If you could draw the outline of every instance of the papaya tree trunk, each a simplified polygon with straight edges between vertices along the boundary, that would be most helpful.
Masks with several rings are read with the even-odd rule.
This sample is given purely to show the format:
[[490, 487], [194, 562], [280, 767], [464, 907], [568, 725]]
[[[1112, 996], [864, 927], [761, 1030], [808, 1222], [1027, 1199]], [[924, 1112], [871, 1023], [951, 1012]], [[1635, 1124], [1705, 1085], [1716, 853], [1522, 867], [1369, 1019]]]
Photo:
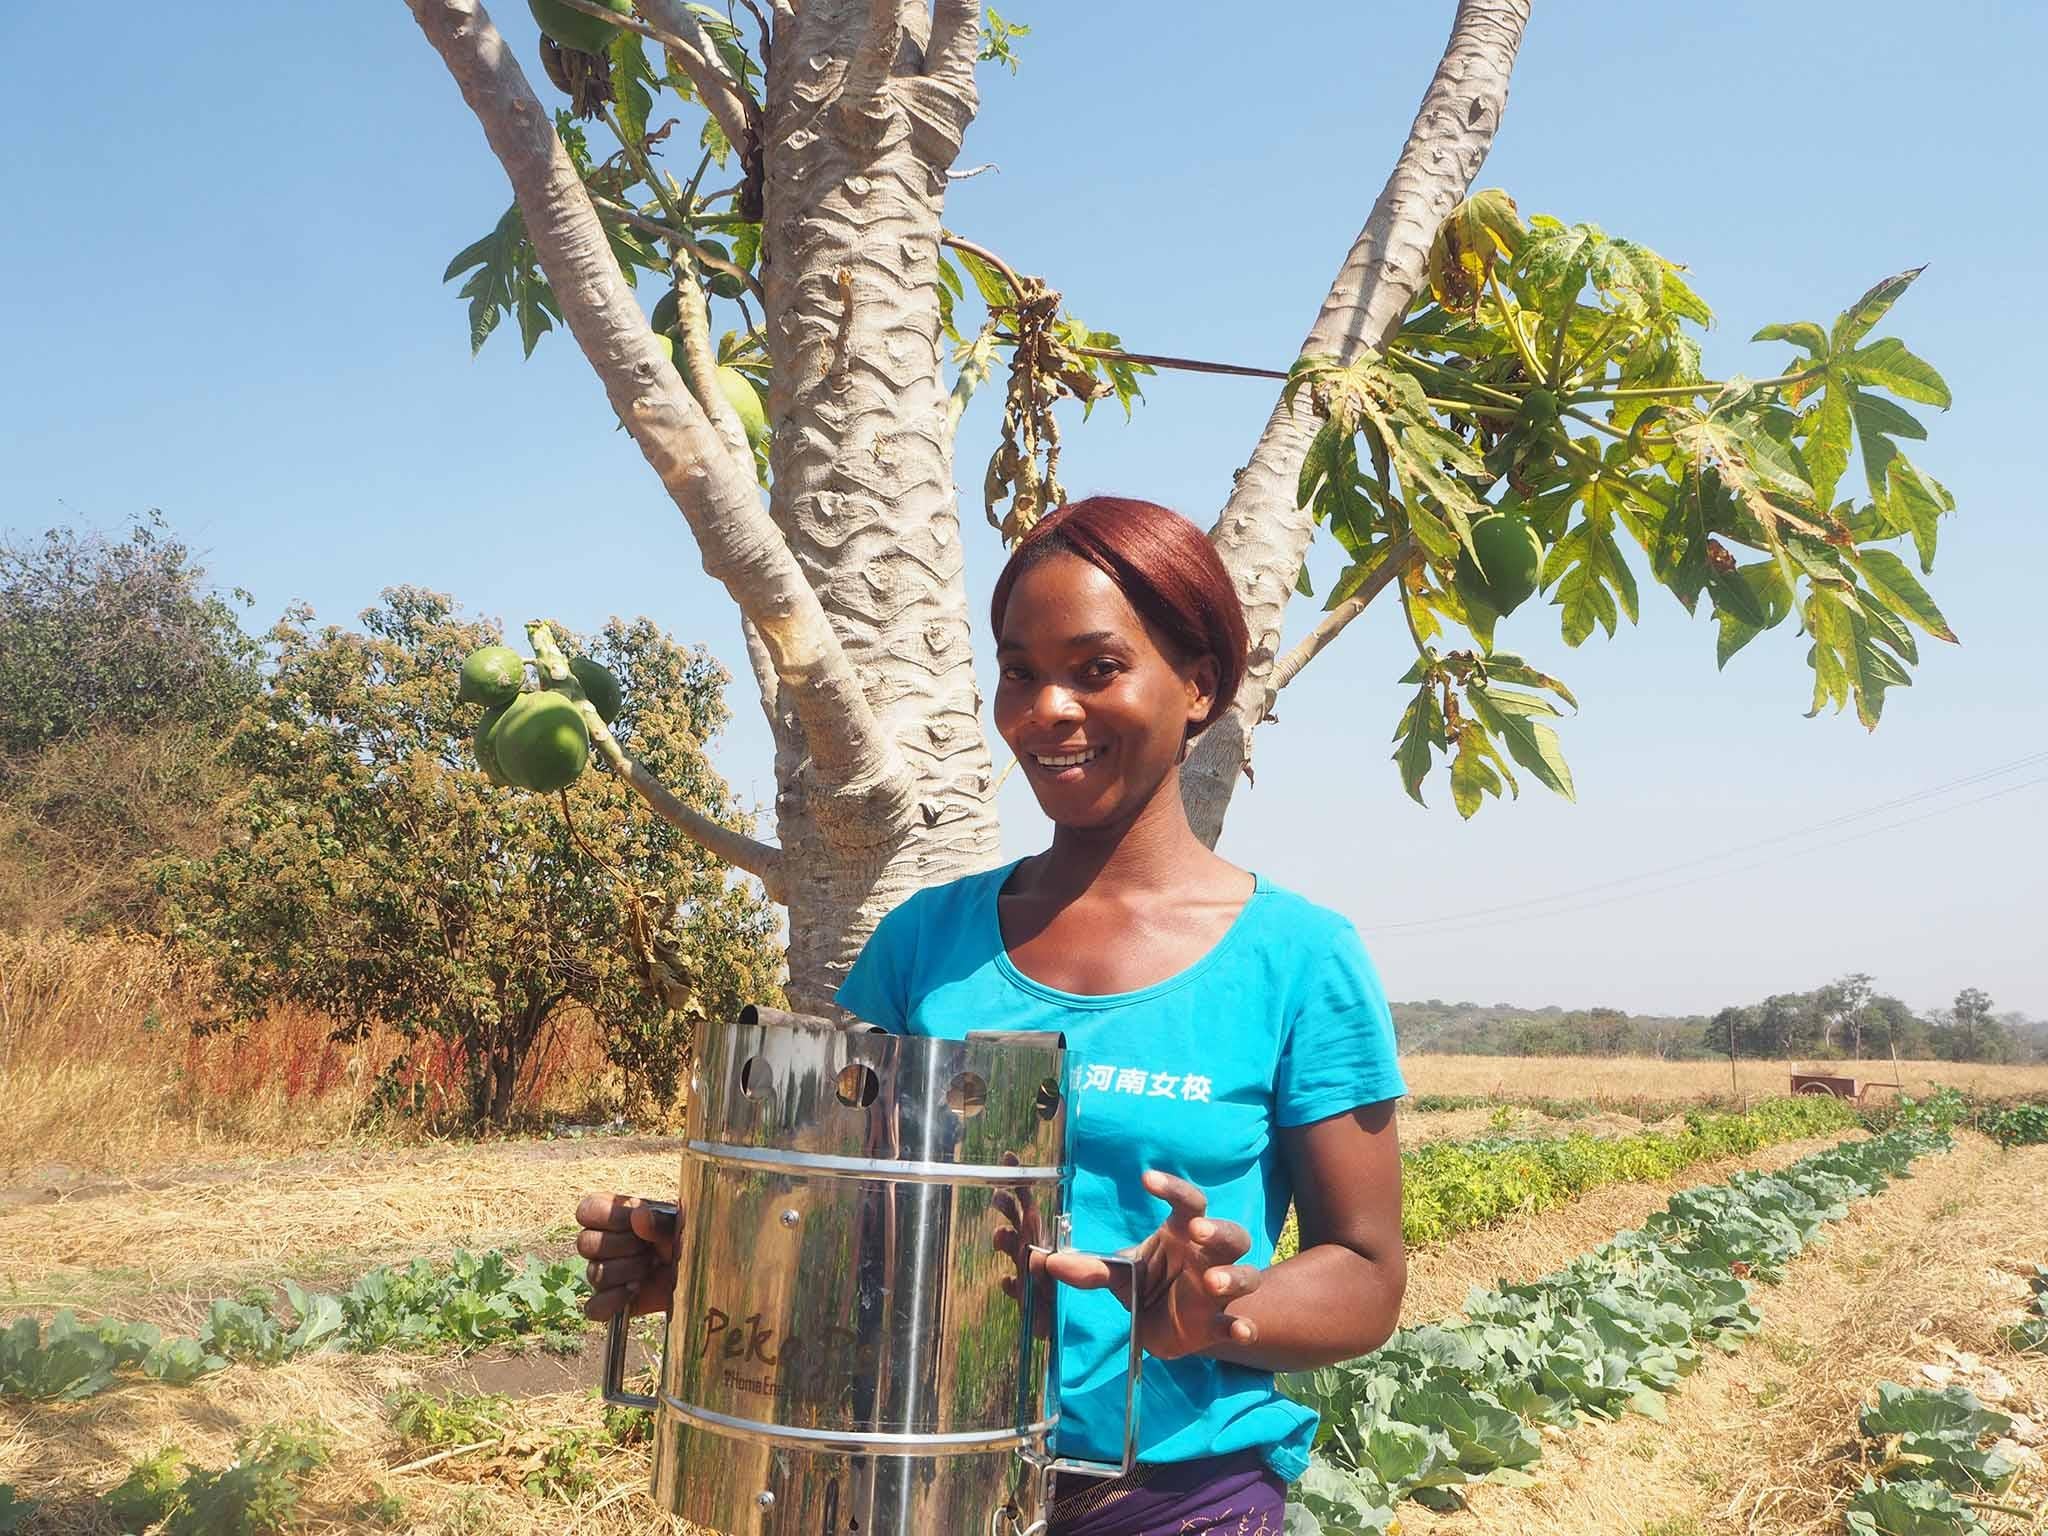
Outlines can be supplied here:
[[998, 850], [988, 747], [981, 728], [948, 423], [936, 290], [945, 174], [974, 103], [971, 67], [944, 82], [952, 113], [935, 124], [917, 108], [943, 47], [866, 0], [812, 0], [778, 25], [766, 90], [764, 278], [773, 429], [771, 510], [916, 785], [917, 816], [886, 839], [829, 822], [837, 806], [810, 793], [804, 726], [787, 707], [775, 711], [779, 826], [788, 909], [791, 1006], [814, 1011], [826, 1005], [878, 918], [918, 888], [988, 866]]

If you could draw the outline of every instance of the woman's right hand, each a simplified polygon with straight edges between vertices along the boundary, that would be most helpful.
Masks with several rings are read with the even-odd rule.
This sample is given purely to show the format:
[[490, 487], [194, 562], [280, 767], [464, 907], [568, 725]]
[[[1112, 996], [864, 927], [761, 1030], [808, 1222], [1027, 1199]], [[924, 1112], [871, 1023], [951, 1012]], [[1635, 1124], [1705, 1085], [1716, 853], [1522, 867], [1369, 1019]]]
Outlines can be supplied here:
[[580, 1199], [575, 1215], [580, 1228], [575, 1249], [587, 1261], [586, 1272], [593, 1293], [584, 1307], [587, 1317], [602, 1322], [623, 1311], [630, 1317], [669, 1309], [676, 1281], [678, 1219], [674, 1210], [642, 1197], [593, 1192]]

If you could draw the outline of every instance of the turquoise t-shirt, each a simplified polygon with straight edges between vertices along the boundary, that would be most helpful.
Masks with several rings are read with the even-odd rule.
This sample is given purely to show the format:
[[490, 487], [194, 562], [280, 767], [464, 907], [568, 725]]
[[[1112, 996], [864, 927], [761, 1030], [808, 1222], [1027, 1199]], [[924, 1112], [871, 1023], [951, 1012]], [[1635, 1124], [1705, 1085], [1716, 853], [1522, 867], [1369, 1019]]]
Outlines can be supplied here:
[[[1207, 1192], [1210, 1215], [1242, 1223], [1253, 1239], [1244, 1263], [1270, 1264], [1293, 1190], [1278, 1131], [1404, 1095], [1389, 1010], [1373, 968], [1350, 921], [1261, 879], [1239, 917], [1206, 956], [1181, 973], [1141, 990], [1090, 997], [1043, 986], [1016, 969], [1002, 941], [996, 899], [1014, 864], [918, 892], [883, 919], [838, 992], [841, 1007], [892, 1032], [957, 1039], [970, 1030], [1059, 1030], [1068, 1042], [1073, 1244], [1108, 1252], [1140, 1242], [1156, 1229], [1167, 1208], [1139, 1184], [1148, 1167], [1179, 1175]], [[1145, 1361], [1140, 1402], [1140, 1456], [1167, 1463], [1254, 1449], [1289, 1482], [1305, 1471], [1316, 1414], [1279, 1394], [1270, 1373], [1201, 1356]], [[1128, 1312], [1109, 1292], [1061, 1291], [1059, 1453], [1108, 1460], [1121, 1454]]]

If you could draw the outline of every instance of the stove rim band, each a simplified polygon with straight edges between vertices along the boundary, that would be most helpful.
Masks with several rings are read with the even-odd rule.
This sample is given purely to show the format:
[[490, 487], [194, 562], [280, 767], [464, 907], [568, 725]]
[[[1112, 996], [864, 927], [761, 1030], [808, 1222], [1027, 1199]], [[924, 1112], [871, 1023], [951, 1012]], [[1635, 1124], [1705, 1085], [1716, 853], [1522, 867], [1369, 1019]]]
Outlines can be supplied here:
[[775, 1172], [795, 1171], [886, 1182], [1007, 1186], [1022, 1184], [1057, 1184], [1065, 1176], [1061, 1167], [903, 1160], [880, 1160], [836, 1154], [802, 1152], [693, 1139], [684, 1142], [683, 1156], [708, 1163]]
[[1003, 1451], [1028, 1451], [1044, 1445], [1059, 1424], [1057, 1413], [1022, 1429], [927, 1433], [807, 1429], [728, 1415], [687, 1404], [664, 1389], [658, 1395], [661, 1406], [688, 1424], [723, 1437], [770, 1444], [785, 1449], [858, 1455], [910, 1457], [921, 1456], [949, 1457]]

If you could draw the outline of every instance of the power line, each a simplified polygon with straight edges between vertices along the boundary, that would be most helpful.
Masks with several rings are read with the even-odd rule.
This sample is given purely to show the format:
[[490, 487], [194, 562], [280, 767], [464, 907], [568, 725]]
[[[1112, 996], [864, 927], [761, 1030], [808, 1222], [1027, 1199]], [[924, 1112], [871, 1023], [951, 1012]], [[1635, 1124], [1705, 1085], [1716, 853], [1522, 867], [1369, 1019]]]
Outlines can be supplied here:
[[[1697, 858], [1531, 898], [1431, 917], [1360, 926], [1374, 934], [1426, 929], [1457, 929], [1496, 925], [1485, 920], [1545, 907], [1597, 892], [1639, 884], [1804, 838], [1943, 795], [2048, 761], [2048, 751], [2041, 751], [1852, 812]], [[1883, 826], [1870, 828], [1798, 851], [1808, 852], [1899, 827], [2048, 782], [2048, 778], [2038, 778]], [[1527, 912], [1528, 919], [1547, 917], [1724, 876], [1772, 862], [1768, 859], [1733, 869], [1723, 870], [1644, 891], [1623, 891], [1596, 901], [1547, 911]]]
[[[1570, 906], [1518, 916], [1510, 915], [1463, 923], [1452, 920], [1436, 931], [1454, 933], [1523, 922], [1541, 921], [1622, 901], [1646, 897], [1769, 866], [1785, 855], [1779, 854], [1724, 870], [1719, 870], [1637, 892], [1622, 892]], [[1869, 827], [1795, 851], [1803, 855], [1891, 831], [2048, 783], [2046, 775], [1947, 806], [1937, 807], [1913, 817], [1876, 827]]]

